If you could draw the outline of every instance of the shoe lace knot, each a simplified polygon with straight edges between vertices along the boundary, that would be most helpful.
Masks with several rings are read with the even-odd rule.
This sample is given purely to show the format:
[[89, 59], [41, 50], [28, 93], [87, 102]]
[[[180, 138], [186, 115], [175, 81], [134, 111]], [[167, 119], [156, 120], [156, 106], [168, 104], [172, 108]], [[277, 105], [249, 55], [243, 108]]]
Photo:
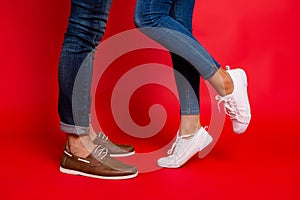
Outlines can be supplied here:
[[217, 94], [216, 99], [218, 102], [218, 108], [220, 112], [220, 105], [223, 101], [224, 103], [224, 110], [227, 115], [230, 116], [231, 119], [237, 119], [239, 115], [239, 113], [237, 109], [236, 104], [234, 100], [231, 96], [223, 96], [225, 97], [218, 95]]

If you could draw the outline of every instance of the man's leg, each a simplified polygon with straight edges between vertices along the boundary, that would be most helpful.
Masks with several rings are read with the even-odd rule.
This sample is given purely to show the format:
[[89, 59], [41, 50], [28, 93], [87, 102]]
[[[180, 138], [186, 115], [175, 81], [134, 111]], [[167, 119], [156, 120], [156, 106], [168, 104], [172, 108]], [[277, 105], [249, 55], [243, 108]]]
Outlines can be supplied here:
[[137, 173], [135, 166], [127, 165], [111, 158], [109, 151], [103, 142], [99, 144], [91, 139], [95, 138], [95, 134], [91, 128], [89, 118], [91, 102], [90, 92], [95, 48], [98, 45], [104, 34], [109, 11], [111, 4], [111, 0], [72, 0], [71, 5], [71, 11], [67, 31], [66, 31], [63, 45], [60, 57], [58, 78], [59, 80], [59, 98], [58, 107], [61, 124], [61, 130], [67, 133], [66, 149], [62, 157], [60, 170], [65, 173], [76, 174], [98, 178], [115, 179], [122, 179], [135, 177]]

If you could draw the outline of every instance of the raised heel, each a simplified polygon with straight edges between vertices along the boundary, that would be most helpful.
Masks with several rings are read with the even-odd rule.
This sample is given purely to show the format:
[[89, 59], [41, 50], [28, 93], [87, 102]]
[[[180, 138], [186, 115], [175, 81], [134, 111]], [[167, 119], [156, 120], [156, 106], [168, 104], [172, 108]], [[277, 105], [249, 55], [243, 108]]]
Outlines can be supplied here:
[[213, 139], [207, 132], [206, 135], [204, 143], [200, 146], [200, 147], [198, 151], [201, 151], [211, 143]]
[[248, 86], [248, 83], [247, 76], [244, 70], [242, 69], [236, 69], [239, 70], [240, 75], [242, 78], [245, 86]]

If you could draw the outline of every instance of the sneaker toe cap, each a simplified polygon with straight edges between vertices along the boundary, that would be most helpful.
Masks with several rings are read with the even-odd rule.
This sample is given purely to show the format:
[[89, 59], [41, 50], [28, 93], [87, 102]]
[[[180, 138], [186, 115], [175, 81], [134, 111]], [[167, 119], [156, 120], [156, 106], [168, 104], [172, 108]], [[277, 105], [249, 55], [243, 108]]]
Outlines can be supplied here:
[[176, 168], [180, 167], [180, 165], [172, 161], [167, 157], [165, 157], [158, 159], [158, 160], [157, 162], [160, 167], [169, 168]]
[[248, 124], [237, 124], [239, 125], [234, 125], [233, 127], [234, 133], [239, 134], [241, 134], [245, 132], [248, 126]]

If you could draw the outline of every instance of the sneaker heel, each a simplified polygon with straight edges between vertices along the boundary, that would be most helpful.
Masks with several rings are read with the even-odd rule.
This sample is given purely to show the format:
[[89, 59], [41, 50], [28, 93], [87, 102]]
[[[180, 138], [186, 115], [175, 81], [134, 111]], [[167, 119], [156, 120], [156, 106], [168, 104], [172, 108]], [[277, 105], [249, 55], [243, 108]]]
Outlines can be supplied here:
[[244, 85], [247, 86], [248, 86], [248, 83], [247, 76], [244, 70], [241, 70], [240, 73], [241, 77], [243, 77]]
[[204, 142], [202, 146], [201, 145], [198, 151], [200, 152], [201, 151], [211, 143], [213, 139], [209, 134], [207, 134]]

